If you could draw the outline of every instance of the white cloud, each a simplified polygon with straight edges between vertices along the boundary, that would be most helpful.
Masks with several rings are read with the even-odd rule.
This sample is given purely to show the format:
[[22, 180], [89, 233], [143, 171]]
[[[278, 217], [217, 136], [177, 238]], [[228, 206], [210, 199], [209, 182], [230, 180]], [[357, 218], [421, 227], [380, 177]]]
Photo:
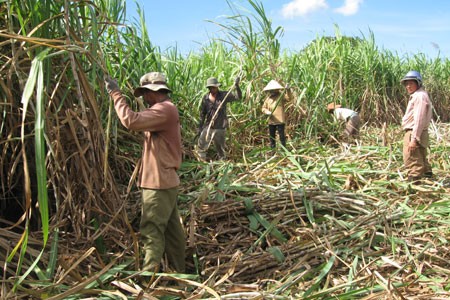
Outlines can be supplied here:
[[288, 18], [292, 18], [298, 16], [304, 16], [312, 12], [322, 9], [328, 9], [328, 4], [323, 0], [293, 0], [287, 4], [283, 5], [281, 12], [283, 17]]
[[362, 4], [363, 0], [345, 0], [345, 2], [343, 6], [338, 8], [334, 10], [337, 14], [338, 13], [342, 14], [346, 16], [353, 15], [357, 13], [361, 4]]

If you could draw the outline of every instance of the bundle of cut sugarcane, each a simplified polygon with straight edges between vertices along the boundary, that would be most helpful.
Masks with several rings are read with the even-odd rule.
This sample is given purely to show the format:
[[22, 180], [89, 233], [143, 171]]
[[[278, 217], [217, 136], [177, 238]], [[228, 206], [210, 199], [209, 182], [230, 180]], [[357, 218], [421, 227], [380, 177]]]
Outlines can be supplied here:
[[[339, 244], [339, 241], [349, 240], [344, 244], [354, 244], [349, 236], [358, 230], [367, 231], [363, 225], [369, 226], [381, 215], [378, 200], [362, 195], [321, 191], [316, 188], [292, 193], [287, 192], [274, 195], [265, 194], [243, 199], [204, 203], [191, 213], [195, 218], [188, 219], [190, 234], [190, 245], [195, 246], [198, 255], [201, 259], [203, 274], [209, 276], [214, 272], [220, 275], [229, 274], [240, 281], [286, 275], [282, 270], [292, 272], [294, 266], [308, 256], [308, 264], [321, 262], [329, 244]], [[354, 247], [356, 252], [361, 247]]]

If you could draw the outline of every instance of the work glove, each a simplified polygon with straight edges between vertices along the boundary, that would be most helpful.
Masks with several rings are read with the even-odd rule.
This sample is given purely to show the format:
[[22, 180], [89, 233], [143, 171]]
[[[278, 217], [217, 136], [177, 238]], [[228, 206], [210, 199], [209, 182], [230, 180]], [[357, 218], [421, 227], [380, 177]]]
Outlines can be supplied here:
[[236, 86], [239, 85], [240, 81], [240, 77], [238, 75], [235, 79], [234, 83]]
[[114, 91], [118, 91], [119, 89], [118, 85], [116, 80], [108, 76], [104, 78], [105, 83], [105, 87], [107, 91], [109, 94]]

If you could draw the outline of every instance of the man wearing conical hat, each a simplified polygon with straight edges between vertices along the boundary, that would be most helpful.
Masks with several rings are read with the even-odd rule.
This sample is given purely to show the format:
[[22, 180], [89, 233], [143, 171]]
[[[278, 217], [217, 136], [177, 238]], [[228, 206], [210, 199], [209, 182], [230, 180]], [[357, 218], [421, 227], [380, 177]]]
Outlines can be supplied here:
[[[262, 112], [269, 117], [268, 122], [270, 145], [271, 149], [276, 149], [276, 132], [278, 132], [279, 139], [281, 144], [286, 148], [285, 122], [286, 124], [285, 102], [291, 100], [292, 96], [290, 91], [289, 86], [284, 87], [279, 83], [275, 80], [271, 80], [266, 86], [263, 90], [269, 94], [264, 101], [262, 108]], [[282, 93], [283, 90], [287, 90], [285, 94]]]

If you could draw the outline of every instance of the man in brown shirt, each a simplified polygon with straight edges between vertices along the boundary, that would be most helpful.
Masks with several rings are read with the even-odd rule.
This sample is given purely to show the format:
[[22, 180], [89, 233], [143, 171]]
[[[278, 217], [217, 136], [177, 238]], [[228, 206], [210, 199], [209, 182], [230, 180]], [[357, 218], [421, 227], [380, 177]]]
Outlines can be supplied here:
[[408, 94], [410, 95], [408, 104], [404, 115], [402, 119], [402, 127], [404, 131], [403, 157], [405, 166], [408, 171], [408, 180], [415, 183], [423, 177], [433, 177], [432, 169], [427, 157], [427, 149], [429, 145], [429, 139], [428, 128], [432, 118], [432, 105], [428, 93], [422, 88], [422, 78], [419, 72], [415, 71], [409, 71], [401, 81], [405, 87]]
[[180, 123], [178, 110], [169, 97], [170, 90], [167, 85], [165, 75], [158, 72], [150, 72], [141, 77], [139, 87], [134, 90], [134, 97], [141, 97], [149, 107], [139, 112], [133, 111], [128, 105], [115, 80], [110, 78], [105, 78], [105, 85], [114, 102], [115, 109], [122, 124], [130, 130], [144, 132], [144, 139], [142, 161], [139, 172], [138, 185], [142, 191], [142, 212], [140, 226], [140, 231], [144, 252], [143, 270], [157, 271], [164, 253], [166, 253], [170, 264], [178, 272], [185, 272], [185, 235], [180, 219], [177, 204], [178, 186], [180, 182], [177, 172], [181, 164], [182, 153]]

